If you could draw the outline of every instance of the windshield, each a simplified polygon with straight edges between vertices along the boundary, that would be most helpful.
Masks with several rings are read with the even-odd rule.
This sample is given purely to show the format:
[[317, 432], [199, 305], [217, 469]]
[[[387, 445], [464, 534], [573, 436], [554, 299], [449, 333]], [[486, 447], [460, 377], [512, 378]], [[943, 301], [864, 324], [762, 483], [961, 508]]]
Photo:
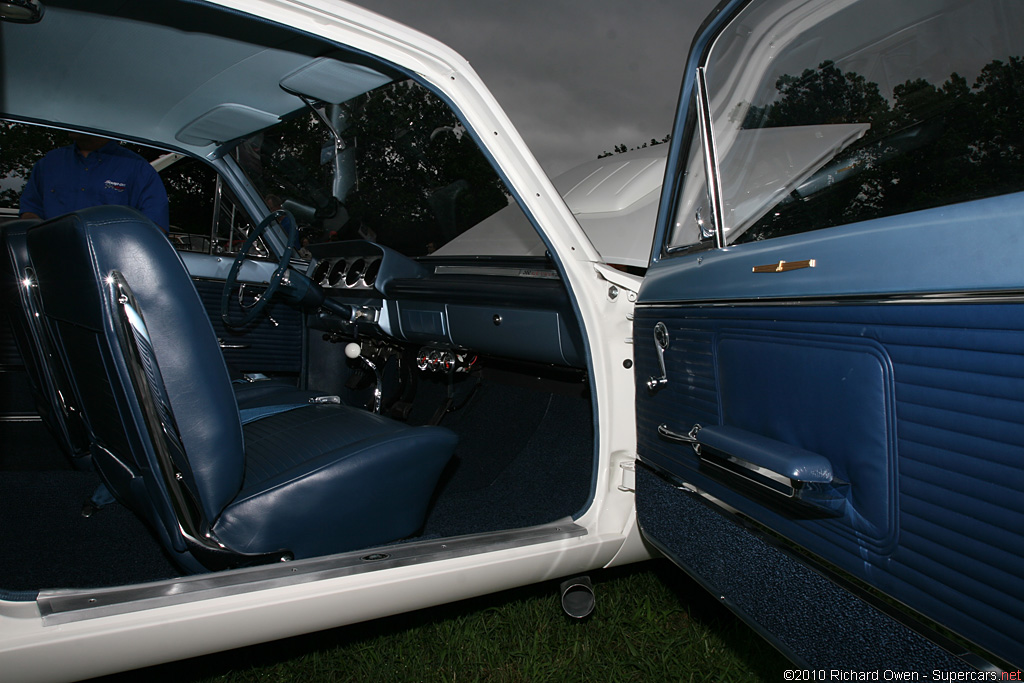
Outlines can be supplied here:
[[407, 81], [391, 83], [337, 105], [316, 104], [285, 122], [243, 140], [231, 153], [271, 210], [283, 207], [294, 215], [301, 240], [311, 243], [356, 239], [371, 240], [412, 257], [431, 254], [510, 204], [509, 192], [469, 134], [449, 107], [417, 83]]

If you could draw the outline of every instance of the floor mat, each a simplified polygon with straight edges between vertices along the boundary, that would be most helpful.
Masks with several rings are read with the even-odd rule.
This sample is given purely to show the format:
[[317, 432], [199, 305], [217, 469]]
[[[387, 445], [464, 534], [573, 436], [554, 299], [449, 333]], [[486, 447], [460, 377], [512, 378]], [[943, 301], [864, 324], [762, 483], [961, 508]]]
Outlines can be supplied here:
[[[459, 433], [460, 445], [477, 443], [477, 450], [460, 450], [465, 456], [449, 480], [443, 482], [423, 530], [424, 535], [441, 537], [524, 527], [551, 522], [578, 513], [589, 499], [593, 474], [593, 425], [590, 402], [581, 398], [532, 392], [538, 395], [530, 400], [486, 401], [492, 411], [502, 404], [509, 412], [493, 413], [489, 420], [464, 420], [456, 424], [444, 423]], [[520, 433], [500, 444], [495, 439], [495, 423], [517, 427]], [[513, 391], [506, 398], [519, 395]], [[513, 453], [513, 441], [518, 445]]]
[[69, 458], [65, 456], [44, 423], [38, 420], [32, 421], [0, 421], [0, 471], [14, 471], [72, 469]]
[[111, 586], [169, 578], [179, 575], [141, 521], [120, 504], [113, 503], [87, 518], [81, 516], [82, 505], [92, 494], [100, 480], [94, 473], [71, 471], [49, 471], [45, 472], [0, 472], [0, 548], [0, 588], [13, 591], [46, 588], [77, 588]]

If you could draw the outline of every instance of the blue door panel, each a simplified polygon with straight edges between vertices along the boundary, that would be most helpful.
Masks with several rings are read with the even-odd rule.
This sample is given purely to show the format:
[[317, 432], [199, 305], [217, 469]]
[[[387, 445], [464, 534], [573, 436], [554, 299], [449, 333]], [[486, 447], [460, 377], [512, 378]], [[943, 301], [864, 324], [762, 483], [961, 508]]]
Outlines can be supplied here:
[[[741, 245], [686, 256], [662, 258], [646, 274], [641, 299], [644, 304], [673, 303], [683, 300], [730, 300], [771, 297], [842, 297], [944, 292], [1000, 292], [1024, 290], [1020, 258], [1024, 252], [1024, 193], [1016, 193]], [[783, 273], [752, 273], [752, 267], [811, 259], [816, 266]]]
[[[304, 336], [303, 315], [298, 310], [279, 302], [271, 302], [265, 310], [266, 314], [242, 328], [227, 328], [220, 317], [221, 297], [224, 285], [223, 281], [195, 279], [194, 283], [219, 339], [236, 348], [223, 348], [225, 360], [232, 369], [242, 372], [297, 374], [301, 371]], [[239, 320], [242, 314], [235, 297], [231, 297], [229, 315]]]
[[[773, 529], [814, 554], [1013, 663], [1024, 662], [1024, 495], [1024, 303], [997, 300], [918, 303], [885, 297], [871, 299], [699, 302], [690, 290], [687, 303], [643, 306], [643, 291], [635, 319], [638, 451], [642, 461], [698, 488]], [[659, 425], [686, 434], [694, 424], [730, 426], [827, 457], [838, 478], [849, 484], [841, 514], [828, 516], [761, 493], [704, 462], [690, 446], [659, 437]], [[661, 373], [652, 332], [657, 322], [666, 324], [670, 341], [665, 353], [667, 383], [653, 394], [643, 386]]]

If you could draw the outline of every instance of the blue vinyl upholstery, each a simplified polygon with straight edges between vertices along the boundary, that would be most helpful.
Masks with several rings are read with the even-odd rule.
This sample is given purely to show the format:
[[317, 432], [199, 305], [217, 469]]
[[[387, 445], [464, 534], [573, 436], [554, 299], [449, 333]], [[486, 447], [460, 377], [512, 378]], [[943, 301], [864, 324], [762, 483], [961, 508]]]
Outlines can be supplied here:
[[[183, 568], [194, 570], [236, 565], [291, 555], [297, 558], [345, 551], [395, 540], [414, 533], [422, 523], [434, 487], [453, 450], [456, 436], [444, 428], [406, 426], [339, 405], [316, 405], [271, 416], [242, 427], [232, 385], [211, 324], [181, 260], [162, 232], [135, 210], [111, 206], [88, 209], [40, 224], [28, 231], [28, 248], [38, 276], [44, 316], [65, 358], [92, 430], [94, 462], [115, 496], [149, 521]], [[254, 435], [266, 429], [279, 438], [269, 440]]]
[[[668, 383], [655, 394], [640, 388], [637, 397], [638, 452], [642, 460], [693, 485], [787, 537], [845, 571], [872, 584], [938, 622], [955, 624], [961, 635], [984, 644], [1008, 661], [1021, 661], [1020, 633], [1024, 632], [1024, 598], [1019, 577], [1024, 576], [1024, 502], [1019, 494], [1024, 487], [1024, 314], [1020, 303], [864, 303], [802, 306], [780, 305], [685, 306], [638, 309], [635, 320], [637, 381], [660, 374], [652, 332], [656, 322], [664, 322], [672, 341], [665, 354]], [[694, 423], [736, 427], [827, 458], [837, 478], [849, 484], [842, 516], [812, 516], [790, 506], [772, 506], [703, 466], [691, 447], [658, 438], [659, 424], [685, 433]], [[645, 530], [651, 525], [650, 511], [639, 519]]]
[[[303, 314], [281, 302], [270, 302], [265, 315], [240, 329], [228, 328], [221, 319], [220, 307], [224, 281], [193, 278], [193, 282], [207, 312], [215, 332], [220, 339], [243, 348], [223, 348], [222, 352], [230, 368], [245, 372], [288, 373], [299, 373], [301, 369], [303, 334]], [[233, 296], [229, 303], [229, 314], [234, 319], [241, 318], [242, 310]]]
[[[3, 256], [0, 260], [0, 274], [5, 312], [10, 321], [18, 351], [26, 367], [38, 413], [55, 437], [61, 447], [77, 466], [88, 469], [89, 442], [88, 431], [76, 406], [77, 402], [60, 358], [53, 347], [49, 332], [37, 316], [33, 277], [28, 279], [32, 267], [27, 246], [26, 233], [28, 228], [41, 222], [37, 219], [13, 221], [0, 226], [0, 241], [3, 245]], [[297, 389], [294, 385], [278, 381], [233, 383], [236, 400], [241, 410], [291, 402], [305, 402], [321, 393]], [[288, 339], [293, 343], [301, 339], [301, 335], [289, 334]]]
[[38, 219], [13, 221], [0, 226], [0, 241], [3, 245], [3, 255], [0, 259], [0, 285], [3, 289], [3, 300], [16, 343], [29, 377], [37, 410], [44, 422], [56, 438], [60, 446], [76, 465], [87, 467], [89, 446], [86, 429], [74, 407], [75, 401], [62, 368], [54, 363], [52, 344], [47, 332], [34, 313], [36, 305], [28, 279], [30, 264], [26, 241], [26, 232], [28, 228], [39, 223]]

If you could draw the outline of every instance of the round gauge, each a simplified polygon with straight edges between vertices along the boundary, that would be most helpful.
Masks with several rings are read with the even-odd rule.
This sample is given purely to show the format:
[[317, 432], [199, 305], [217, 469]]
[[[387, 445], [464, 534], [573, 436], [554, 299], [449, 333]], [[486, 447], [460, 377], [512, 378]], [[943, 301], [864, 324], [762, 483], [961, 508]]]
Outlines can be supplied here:
[[351, 263], [346, 271], [345, 278], [345, 285], [348, 287], [353, 287], [358, 283], [366, 266], [366, 261], [361, 258], [356, 258]]
[[329, 260], [322, 260], [317, 263], [313, 271], [311, 279], [316, 283], [322, 285], [324, 284], [330, 272], [331, 264]]
[[363, 274], [363, 281], [366, 286], [372, 288], [374, 285], [381, 266], [381, 259], [377, 259], [370, 262]]
[[328, 282], [329, 286], [334, 287], [341, 286], [343, 282], [347, 263], [344, 259], [339, 259], [334, 264], [330, 271]]

